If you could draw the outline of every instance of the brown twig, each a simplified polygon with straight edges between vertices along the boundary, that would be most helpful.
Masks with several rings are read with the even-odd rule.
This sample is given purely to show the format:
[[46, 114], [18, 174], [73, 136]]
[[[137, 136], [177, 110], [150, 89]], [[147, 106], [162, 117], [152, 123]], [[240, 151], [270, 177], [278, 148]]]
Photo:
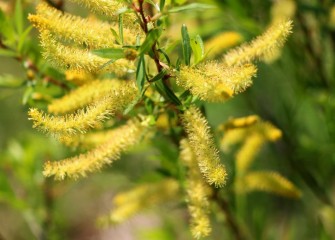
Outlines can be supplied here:
[[225, 214], [227, 223], [231, 230], [236, 240], [242, 240], [246, 239], [246, 237], [244, 233], [238, 224], [235, 217], [230, 210], [228, 202], [223, 198], [219, 196], [219, 190], [215, 189], [214, 192], [213, 199], [218, 205], [224, 213]]
[[[32, 62], [29, 58], [25, 58], [21, 56], [16, 56], [13, 58], [23, 65], [27, 72], [30, 71], [32, 72], [32, 75], [34, 75], [38, 73], [40, 73], [39, 68], [35, 65], [33, 61]], [[43, 73], [42, 74], [41, 76], [43, 80], [57, 86], [65, 90], [69, 90], [70, 89], [66, 84], [59, 81]], [[11, 50], [11, 48], [4, 44], [1, 38], [0, 39], [0, 48], [8, 50]]]

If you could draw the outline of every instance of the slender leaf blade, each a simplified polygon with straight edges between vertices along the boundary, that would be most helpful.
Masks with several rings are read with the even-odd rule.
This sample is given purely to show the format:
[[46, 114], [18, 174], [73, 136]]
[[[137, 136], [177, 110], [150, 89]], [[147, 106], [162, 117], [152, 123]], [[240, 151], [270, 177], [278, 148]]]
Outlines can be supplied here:
[[155, 28], [157, 29], [154, 29], [150, 30], [146, 38], [142, 44], [140, 48], [140, 54], [143, 54], [148, 53], [161, 34], [161, 29]]
[[183, 23], [181, 30], [182, 38], [182, 42], [183, 54], [184, 60], [186, 65], [190, 65], [191, 52], [190, 39], [187, 28], [188, 27], [184, 24]]
[[104, 49], [100, 49], [92, 50], [92, 53], [103, 58], [107, 58], [115, 60], [126, 57], [125, 56], [124, 49], [118, 48], [108, 48]]
[[212, 9], [216, 7], [215, 6], [207, 4], [197, 3], [192, 3], [187, 5], [175, 7], [170, 9], [168, 12], [171, 13], [176, 13], [186, 11], [193, 11], [197, 10], [200, 11], [208, 9]]
[[165, 4], [165, 0], [160, 0], [160, 5], [159, 5], [161, 13], [163, 11]]
[[203, 59], [204, 55], [204, 45], [201, 37], [199, 36], [201, 35], [196, 35], [195, 37], [191, 39], [190, 43], [194, 56], [194, 64], [196, 64], [200, 62]]
[[21, 33], [22, 35], [23, 29], [23, 13], [22, 4], [22, 0], [16, 0], [15, 7], [14, 18], [15, 22], [15, 26], [17, 31], [20, 37]]
[[141, 54], [139, 58], [139, 59], [136, 72], [136, 83], [138, 87], [140, 92], [142, 92], [144, 86], [145, 80], [145, 61], [144, 54]]

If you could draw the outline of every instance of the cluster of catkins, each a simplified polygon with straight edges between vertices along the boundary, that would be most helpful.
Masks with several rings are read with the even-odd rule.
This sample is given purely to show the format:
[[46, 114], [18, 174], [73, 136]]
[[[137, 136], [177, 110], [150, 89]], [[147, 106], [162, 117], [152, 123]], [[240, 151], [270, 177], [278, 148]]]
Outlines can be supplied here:
[[[64, 72], [67, 80], [73, 82], [77, 87], [61, 98], [55, 99], [48, 105], [48, 114], [34, 108], [29, 110], [29, 117], [33, 122], [33, 126], [50, 135], [68, 146], [86, 148], [88, 152], [60, 161], [52, 161], [45, 163], [44, 176], [53, 176], [57, 179], [72, 178], [76, 179], [96, 171], [118, 159], [122, 153], [138, 143], [147, 135], [153, 136], [152, 132], [157, 129], [146, 114], [127, 114], [126, 109], [136, 101], [141, 102], [148, 95], [140, 95], [135, 83], [136, 50], [126, 48], [124, 57], [106, 64], [110, 60], [93, 54], [92, 50], [106, 48], [122, 49], [145, 39], [145, 34], [140, 28], [138, 13], [124, 1], [106, 0], [71, 0], [86, 7], [94, 13], [104, 16], [105, 22], [95, 17], [83, 18], [62, 12], [42, 2], [37, 7], [37, 13], [29, 16], [29, 20], [39, 31], [43, 56], [53, 66]], [[208, 236], [211, 231], [209, 216], [209, 197], [211, 193], [210, 185], [221, 187], [225, 184], [227, 175], [225, 167], [221, 161], [206, 119], [196, 105], [188, 102], [176, 110], [185, 133], [180, 142], [180, 159], [188, 172], [186, 182], [180, 185], [175, 179], [167, 179], [161, 182], [140, 186], [129, 192], [115, 198], [115, 205], [119, 207], [110, 215], [110, 220], [117, 222], [125, 219], [139, 209], [180, 194], [180, 186], [186, 187], [186, 197], [191, 219], [191, 233], [196, 238]], [[205, 61], [195, 66], [181, 66], [179, 70], [174, 71], [178, 89], [187, 90], [202, 101], [223, 102], [249, 87], [257, 70], [252, 61], [267, 58], [278, 51], [291, 31], [292, 21], [283, 20], [273, 23], [265, 33], [248, 44], [244, 44], [228, 52], [218, 61]], [[114, 118], [119, 119], [127, 119], [125, 123], [112, 128], [104, 129], [104, 124]], [[116, 35], [120, 13], [122, 13], [123, 34], [122, 38]], [[114, 79], [106, 78], [106, 73], [113, 73]], [[181, 95], [176, 89], [176, 97]], [[171, 77], [168, 81], [175, 81]], [[129, 7], [129, 11], [123, 10]]]

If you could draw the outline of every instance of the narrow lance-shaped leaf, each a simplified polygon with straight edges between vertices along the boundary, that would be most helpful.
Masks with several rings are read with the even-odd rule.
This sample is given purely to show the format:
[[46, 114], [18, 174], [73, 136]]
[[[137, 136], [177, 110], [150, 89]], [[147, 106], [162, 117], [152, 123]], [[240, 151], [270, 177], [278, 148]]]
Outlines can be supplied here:
[[136, 83], [138, 87], [140, 92], [142, 92], [144, 86], [145, 78], [145, 61], [144, 56], [142, 53], [139, 58], [138, 65], [137, 64], [136, 79]]
[[21, 35], [23, 31], [23, 15], [22, 4], [21, 0], [16, 0], [14, 16], [15, 16], [14, 21], [15, 19], [15, 26], [17, 31], [19, 35]]
[[160, 5], [159, 5], [161, 13], [163, 11], [165, 4], [165, 0], [160, 0]]
[[178, 7], [175, 7], [169, 10], [168, 12], [171, 13], [176, 13], [184, 11], [189, 11], [202, 10], [211, 9], [215, 7], [213, 5], [197, 3], [192, 3], [190, 4]]
[[159, 93], [167, 99], [174, 103], [175, 104], [179, 106], [182, 105], [182, 104], [178, 98], [171, 89], [167, 86], [161, 81], [156, 81], [155, 86]]
[[153, 29], [151, 30], [150, 30], [145, 40], [141, 46], [140, 49], [140, 54], [144, 54], [150, 51], [150, 50], [160, 36], [161, 34], [161, 30], [159, 29]]
[[123, 31], [123, 14], [120, 14], [119, 17], [119, 34], [122, 46], [124, 44]]
[[184, 60], [186, 65], [190, 65], [191, 52], [190, 39], [187, 28], [185, 24], [183, 24], [181, 30], [182, 38], [182, 42], [183, 54]]
[[92, 51], [92, 53], [101, 57], [106, 58], [112, 59], [115, 60], [126, 57], [125, 56], [124, 51], [124, 49], [114, 48], [108, 48], [104, 49], [97, 49]]
[[196, 37], [192, 38], [190, 42], [191, 47], [194, 54], [194, 64], [196, 64], [200, 62], [203, 58], [204, 54], [204, 45], [201, 37], [199, 36], [201, 35], [196, 35]]

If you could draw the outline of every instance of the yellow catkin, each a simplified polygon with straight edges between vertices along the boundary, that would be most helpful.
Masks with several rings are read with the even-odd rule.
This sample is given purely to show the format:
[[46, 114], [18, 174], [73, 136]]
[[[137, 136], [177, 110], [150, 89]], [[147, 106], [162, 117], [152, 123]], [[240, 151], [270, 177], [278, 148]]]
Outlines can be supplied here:
[[225, 165], [221, 164], [218, 151], [215, 146], [212, 135], [210, 133], [208, 124], [206, 119], [201, 114], [199, 109], [194, 106], [192, 106], [182, 114], [182, 122], [185, 129], [187, 133], [190, 144], [192, 150], [196, 155], [199, 167], [201, 172], [204, 176], [209, 184], [213, 184], [218, 187], [224, 186], [226, 179], [227, 174], [226, 172]]
[[288, 19], [293, 19], [296, 11], [297, 6], [296, 5], [295, 0], [275, 0], [271, 8], [271, 19], [272, 23], [274, 23], [282, 21]]
[[263, 133], [264, 137], [269, 141], [276, 141], [282, 137], [282, 133], [280, 129], [276, 128], [275, 126], [268, 122], [261, 122], [254, 126], [257, 128], [259, 128], [259, 131]]
[[114, 134], [115, 129], [110, 129], [112, 130], [106, 130], [102, 131], [92, 132], [82, 135], [74, 136], [60, 136], [60, 141], [67, 146], [70, 147], [85, 149], [90, 149], [102, 144], [112, 137]]
[[238, 118], [234, 118], [229, 120], [225, 123], [220, 125], [218, 128], [218, 130], [223, 131], [225, 131], [237, 128], [244, 128], [249, 127], [255, 124], [260, 121], [260, 118], [256, 115], [250, 115], [250, 116]]
[[63, 69], [82, 70], [94, 73], [102, 71], [110, 71], [114, 73], [119, 76], [121, 76], [130, 71], [134, 71], [134, 63], [125, 59], [119, 59], [112, 63], [101, 69], [101, 67], [109, 61], [109, 59], [103, 58], [95, 55], [88, 50], [78, 48], [71, 46], [67, 46], [55, 40], [51, 34], [46, 30], [40, 33], [41, 40], [41, 44], [43, 48], [43, 57], [49, 61], [53, 66]]
[[178, 194], [179, 189], [179, 185], [177, 181], [173, 179], [165, 179], [165, 180], [155, 183], [142, 184], [128, 191], [120, 193], [115, 196], [113, 200], [114, 210], [112, 210], [108, 220], [111, 223], [120, 223], [130, 218], [141, 211], [145, 210], [158, 204], [174, 199]]
[[116, 44], [115, 39], [110, 29], [116, 26], [111, 26], [111, 25], [98, 20], [90, 20], [75, 16], [70, 14], [64, 13], [52, 7], [45, 3], [42, 3], [37, 6], [37, 15], [29, 15], [28, 18], [35, 27], [41, 31], [45, 30], [49, 30], [57, 39], [62, 40], [71, 41], [77, 44], [84, 45], [91, 48], [119, 48], [120, 46]]
[[241, 174], [245, 173], [255, 159], [256, 156], [259, 152], [261, 148], [265, 141], [264, 137], [261, 134], [257, 133], [253, 133], [252, 135], [248, 136], [243, 145], [238, 152], [236, 156], [236, 165], [237, 171], [240, 175]]
[[[109, 19], [113, 21], [118, 21], [119, 11], [120, 10], [124, 9], [128, 6], [125, 5], [123, 0], [70, 0], [73, 2], [77, 3], [86, 7], [91, 11], [98, 14], [106, 16]], [[132, 13], [127, 13], [123, 14], [123, 21], [126, 26], [132, 26], [136, 27], [134, 23], [136, 20], [136, 16]]]
[[76, 112], [62, 116], [56, 116], [48, 115], [34, 108], [29, 110], [29, 119], [34, 121], [33, 127], [47, 133], [50, 133], [56, 136], [59, 135], [73, 135], [81, 133], [85, 133], [88, 129], [94, 128], [100, 124], [100, 123], [116, 113], [116, 112], [121, 111], [136, 98], [137, 90], [133, 84], [129, 84], [122, 89], [122, 91], [111, 91], [110, 94], [99, 100]]
[[61, 180], [67, 177], [77, 179], [77, 178], [86, 176], [89, 173], [97, 171], [101, 169], [105, 165], [111, 164], [114, 161], [120, 158], [120, 154], [133, 146], [138, 143], [141, 138], [145, 132], [147, 128], [146, 126], [142, 125], [140, 121], [136, 120], [129, 120], [125, 125], [118, 128], [119, 129], [114, 130], [114, 134], [104, 143], [100, 145], [96, 148], [84, 154], [70, 158], [60, 161], [52, 162], [48, 162], [45, 164], [43, 174], [47, 177], [53, 176], [57, 179]]
[[229, 152], [231, 148], [231, 146], [241, 142], [245, 139], [249, 133], [248, 129], [244, 128], [235, 128], [237, 129], [232, 129], [228, 131], [225, 131], [220, 143], [220, 147], [222, 151], [227, 152]]
[[87, 83], [91, 81], [96, 77], [90, 73], [86, 71], [70, 70], [66, 70], [65, 73], [65, 78], [66, 80], [75, 84], [79, 86]]
[[224, 56], [224, 61], [228, 66], [237, 65], [241, 65], [253, 61], [253, 60], [262, 58], [265, 56], [271, 55], [274, 51], [278, 51], [279, 47], [280, 49], [291, 32], [292, 28], [292, 23], [291, 19], [286, 21], [280, 21], [273, 24], [267, 29], [265, 33], [258, 37], [250, 43], [246, 43], [241, 46], [231, 50], [226, 54]]
[[207, 52], [208, 50], [208, 54], [207, 56], [211, 58], [217, 56], [223, 52], [223, 51], [240, 43], [243, 39], [242, 35], [236, 32], [230, 31], [228, 32], [224, 32], [217, 35], [205, 42], [205, 48]]
[[124, 89], [129, 87], [131, 84], [127, 83], [127, 81], [122, 81], [114, 79], [104, 80], [96, 80], [89, 83], [81, 86], [59, 99], [53, 100], [48, 106], [48, 112], [58, 114], [62, 114], [74, 111], [102, 98], [108, 95], [112, 91], [124, 91]]
[[335, 29], [335, 5], [334, 3], [330, 9], [329, 16], [329, 26], [333, 29]]
[[288, 180], [277, 172], [261, 171], [256, 171], [249, 173], [244, 176], [237, 181], [236, 185], [236, 189], [238, 193], [244, 193], [254, 191], [262, 191], [269, 192], [287, 197], [297, 198], [301, 197], [301, 192]]
[[194, 95], [198, 96], [201, 100], [213, 102], [222, 102], [243, 91], [252, 84], [251, 78], [255, 75], [257, 70], [255, 66], [251, 64], [247, 64], [242, 66], [225, 67], [225, 66], [216, 62], [208, 62], [195, 67], [183, 66], [177, 79], [177, 84], [189, 90]]
[[180, 143], [180, 158], [183, 163], [188, 167], [188, 171], [186, 183], [187, 202], [190, 215], [191, 219], [190, 220], [191, 231], [192, 235], [195, 239], [199, 239], [207, 236], [211, 233], [211, 229], [209, 217], [209, 207], [208, 194], [210, 190], [209, 186], [203, 181], [201, 173], [198, 166], [195, 154], [193, 153], [187, 140], [183, 138]]

